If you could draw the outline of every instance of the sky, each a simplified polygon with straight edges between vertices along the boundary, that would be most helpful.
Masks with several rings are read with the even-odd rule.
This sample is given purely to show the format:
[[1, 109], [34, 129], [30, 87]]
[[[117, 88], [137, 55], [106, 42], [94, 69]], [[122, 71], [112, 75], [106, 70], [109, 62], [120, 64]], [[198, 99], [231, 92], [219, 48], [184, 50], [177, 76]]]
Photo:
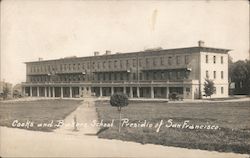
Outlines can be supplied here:
[[209, 0], [191, 1], [186, 0], [180, 1], [158, 1], [154, 0], [146, 1], [120, 1], [116, 0], [112, 1], [95, 1], [73, 0], [1, 0], [1, 59], [0, 80], [4, 80], [15, 84], [25, 81], [26, 68], [24, 62], [31, 61], [36, 61], [40, 57], [45, 60], [54, 59], [70, 56], [92, 56], [94, 51], [98, 51], [102, 54], [107, 50], [111, 50], [112, 53], [118, 52], [122, 53], [135, 51], [139, 51], [150, 48], [160, 47], [165, 49], [198, 46], [197, 42], [202, 39], [205, 43], [205, 46], [220, 48], [233, 49], [230, 53], [234, 61], [243, 60], [249, 58], [249, 5], [248, 1], [213, 1]]

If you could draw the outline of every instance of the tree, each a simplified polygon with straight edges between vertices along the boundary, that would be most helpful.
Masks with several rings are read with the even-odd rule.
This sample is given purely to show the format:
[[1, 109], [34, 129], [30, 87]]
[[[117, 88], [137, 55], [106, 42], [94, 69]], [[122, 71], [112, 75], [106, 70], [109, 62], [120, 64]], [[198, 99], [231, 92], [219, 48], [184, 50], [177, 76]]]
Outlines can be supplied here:
[[214, 82], [213, 81], [206, 78], [205, 80], [204, 87], [205, 96], [208, 97], [206, 96], [210, 96], [211, 99], [211, 95], [214, 94], [215, 90]]
[[7, 83], [4, 83], [3, 88], [3, 99], [7, 99], [8, 96], [11, 92], [11, 90]]
[[235, 89], [234, 93], [239, 94], [250, 94], [250, 61], [248, 60], [242, 61], [244, 60], [240, 60], [235, 62], [230, 65], [229, 66], [229, 77], [231, 81], [235, 83]]
[[228, 57], [228, 71], [229, 81], [229, 85], [232, 81], [232, 78], [231, 77], [233, 73], [234, 66], [233, 59], [229, 54]]
[[112, 95], [110, 99], [110, 102], [111, 106], [116, 107], [117, 107], [119, 114], [119, 131], [120, 133], [121, 125], [121, 113], [122, 107], [124, 107], [128, 105], [129, 104], [128, 101], [128, 96], [126, 94], [120, 93], [116, 93]]

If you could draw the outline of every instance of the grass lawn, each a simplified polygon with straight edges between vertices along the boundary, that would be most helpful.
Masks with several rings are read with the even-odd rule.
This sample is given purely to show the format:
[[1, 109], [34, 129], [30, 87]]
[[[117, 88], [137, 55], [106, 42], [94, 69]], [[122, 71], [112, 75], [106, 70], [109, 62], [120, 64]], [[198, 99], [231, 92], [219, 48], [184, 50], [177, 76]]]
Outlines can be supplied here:
[[[116, 139], [138, 142], [143, 144], [147, 143], [158, 144], [169, 146], [183, 147], [188, 148], [228, 152], [245, 153], [250, 154], [250, 102], [220, 102], [208, 103], [210, 102], [202, 103], [170, 103], [148, 102], [132, 102], [126, 107], [122, 109], [122, 118], [128, 118], [131, 123], [139, 123], [144, 121], [144, 120], [155, 125], [163, 119], [163, 124], [158, 132], [156, 132], [156, 128], [142, 127], [127, 127], [123, 126], [120, 133], [118, 133], [119, 115], [116, 108], [110, 106], [108, 101], [96, 101], [96, 107], [99, 119], [108, 122], [113, 119], [116, 119], [114, 126], [102, 131], [97, 135], [101, 138]], [[190, 120], [189, 124], [200, 125], [215, 125], [219, 127], [218, 129], [196, 129], [171, 127], [167, 128], [165, 125], [171, 125], [167, 121], [171, 118], [175, 124], [180, 124], [182, 127], [184, 120]]]
[[[19, 120], [17, 121], [24, 124], [22, 125], [28, 125], [23, 127], [18, 127], [19, 128], [23, 128], [31, 130], [47, 131], [51, 131], [56, 128], [55, 126], [51, 127], [37, 127], [38, 124], [43, 123], [51, 123], [52, 119], [53, 121], [53, 125], [55, 125], [57, 120], [62, 120], [79, 106], [81, 101], [77, 100], [39, 100], [35, 101], [25, 101], [6, 103], [8, 102], [0, 102], [0, 125], [2, 126], [13, 127], [12, 124], [14, 120]], [[33, 127], [31, 126], [27, 128], [29, 124], [30, 126], [33, 121]], [[16, 128], [17, 124], [17, 123], [14, 125]], [[31, 121], [31, 122], [27, 122], [27, 121]]]

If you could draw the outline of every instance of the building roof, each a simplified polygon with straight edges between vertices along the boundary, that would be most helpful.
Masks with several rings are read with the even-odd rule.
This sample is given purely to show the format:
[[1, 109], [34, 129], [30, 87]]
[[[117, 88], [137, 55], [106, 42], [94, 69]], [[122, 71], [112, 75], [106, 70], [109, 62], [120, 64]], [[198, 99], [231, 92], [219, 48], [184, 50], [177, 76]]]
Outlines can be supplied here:
[[232, 50], [230, 49], [217, 48], [209, 47], [203, 47], [195, 46], [197, 47], [192, 47], [178, 48], [168, 49], [150, 50], [134, 52], [123, 53], [107, 54], [103, 54], [95, 56], [75, 57], [77, 56], [75, 56], [69, 57], [56, 59], [48, 60], [43, 60], [35, 61], [25, 62], [25, 64], [34, 63], [44, 62], [48, 61], [68, 60], [76, 59], [87, 58], [85, 59], [90, 58], [102, 57], [111, 56], [116, 56], [133, 55], [144, 55], [151, 54], [160, 53], [164, 52], [164, 54], [167, 53], [179, 53], [182, 51], [192, 50], [194, 52], [208, 52], [219, 53], [223, 53], [225, 54]]

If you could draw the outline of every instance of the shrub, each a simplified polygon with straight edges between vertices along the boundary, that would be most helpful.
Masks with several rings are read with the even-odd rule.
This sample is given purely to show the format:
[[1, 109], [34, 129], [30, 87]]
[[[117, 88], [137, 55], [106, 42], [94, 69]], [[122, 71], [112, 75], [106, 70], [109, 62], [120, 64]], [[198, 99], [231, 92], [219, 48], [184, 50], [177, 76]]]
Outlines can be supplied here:
[[122, 107], [124, 107], [128, 105], [129, 104], [128, 101], [128, 96], [126, 94], [120, 93], [116, 93], [112, 95], [110, 99], [110, 102], [111, 106], [116, 107], [117, 107], [119, 114], [119, 131], [120, 133], [121, 123], [121, 111]]

